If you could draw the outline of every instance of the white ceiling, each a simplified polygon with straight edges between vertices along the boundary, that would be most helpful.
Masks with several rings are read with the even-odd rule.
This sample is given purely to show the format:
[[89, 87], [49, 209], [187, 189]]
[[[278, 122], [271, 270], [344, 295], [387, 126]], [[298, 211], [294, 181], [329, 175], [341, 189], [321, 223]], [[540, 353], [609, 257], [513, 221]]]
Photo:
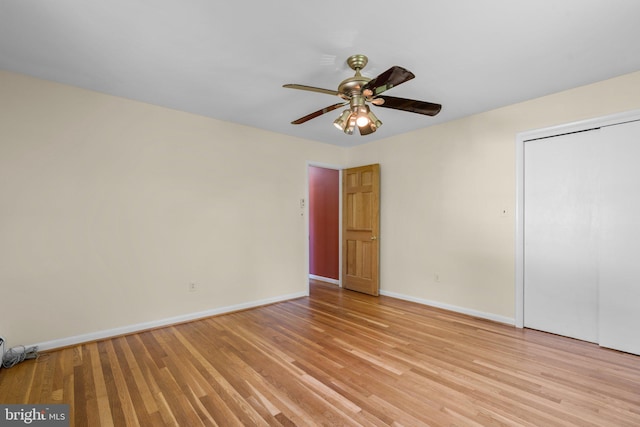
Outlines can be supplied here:
[[[640, 0], [399, 0], [337, 1], [271, 0], [0, 0], [0, 68], [88, 89], [277, 132], [343, 146], [352, 146], [391, 136], [585, 84], [640, 70]], [[346, 136], [331, 125], [341, 110], [333, 111], [299, 126], [289, 124], [293, 120], [341, 100], [330, 95], [281, 88], [287, 82], [333, 89], [353, 73], [344, 60], [356, 52], [369, 56], [369, 64], [362, 73], [372, 78], [395, 64], [411, 70], [417, 77], [385, 94], [443, 104], [443, 110], [436, 118], [373, 106], [383, 125], [375, 134]]]

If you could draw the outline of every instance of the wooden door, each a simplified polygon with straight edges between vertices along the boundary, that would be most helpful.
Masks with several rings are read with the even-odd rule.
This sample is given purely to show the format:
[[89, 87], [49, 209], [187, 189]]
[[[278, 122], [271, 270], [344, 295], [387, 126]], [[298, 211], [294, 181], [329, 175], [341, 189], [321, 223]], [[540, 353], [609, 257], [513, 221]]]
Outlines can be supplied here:
[[344, 288], [377, 296], [379, 292], [379, 199], [380, 177], [379, 164], [346, 169], [343, 174], [343, 271], [342, 284]]

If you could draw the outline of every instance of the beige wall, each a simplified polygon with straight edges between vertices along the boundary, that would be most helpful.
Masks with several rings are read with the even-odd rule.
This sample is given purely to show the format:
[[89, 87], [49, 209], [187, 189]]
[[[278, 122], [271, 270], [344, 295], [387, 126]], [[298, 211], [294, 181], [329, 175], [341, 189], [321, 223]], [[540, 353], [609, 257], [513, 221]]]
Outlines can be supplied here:
[[[307, 292], [304, 230], [306, 217], [301, 217], [299, 199], [305, 196], [307, 160], [344, 165], [345, 149], [188, 114], [0, 71], [0, 281], [1, 291], [0, 333], [7, 338], [9, 346], [39, 343], [256, 301]], [[187, 292], [191, 280], [199, 286], [197, 292]]]
[[381, 166], [381, 291], [458, 308], [506, 321], [513, 321], [514, 315], [515, 140], [517, 133], [640, 108], [640, 72], [499, 109], [353, 148], [347, 153], [352, 166], [378, 162]]
[[[346, 150], [9, 73], [0, 72], [0, 283], [3, 305], [0, 315], [0, 331], [12, 345], [39, 343], [214, 309], [301, 293], [306, 290], [305, 219], [300, 216], [299, 199], [305, 195], [306, 161], [356, 165], [380, 162], [382, 175], [381, 240], [381, 287], [384, 292], [483, 313], [508, 321], [514, 317], [515, 136], [519, 132], [640, 108], [640, 72]], [[199, 290], [190, 294], [187, 284], [195, 280]]]

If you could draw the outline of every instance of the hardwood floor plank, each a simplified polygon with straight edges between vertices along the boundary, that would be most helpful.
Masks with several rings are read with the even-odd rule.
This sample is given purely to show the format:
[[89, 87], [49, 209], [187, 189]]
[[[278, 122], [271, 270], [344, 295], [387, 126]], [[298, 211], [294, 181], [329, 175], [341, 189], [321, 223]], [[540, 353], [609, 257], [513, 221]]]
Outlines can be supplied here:
[[[73, 415], [71, 418], [73, 425], [76, 424], [81, 427], [82, 422], [76, 422], [77, 419], [87, 424], [89, 419], [87, 408], [89, 399], [85, 390], [84, 372], [83, 365], [74, 366], [74, 388], [73, 386], [74, 394], [63, 397], [63, 401], [70, 404]], [[41, 402], [45, 403], [46, 401]]]
[[[191, 358], [201, 364], [209, 375], [211, 379], [218, 387], [216, 391], [231, 408], [236, 410], [234, 412], [241, 421], [246, 421], [248, 425], [267, 425], [264, 421], [246, 401], [235, 387], [230, 383], [235, 379], [233, 375], [225, 377], [216, 366], [200, 353], [198, 349], [192, 345], [192, 343], [186, 339], [180, 334], [174, 334], [175, 338], [189, 351]], [[220, 363], [220, 369], [225, 367]]]
[[[112, 414], [116, 406], [122, 417], [118, 419], [114, 418], [115, 425], [140, 426], [135, 409], [134, 399], [139, 402], [137, 391], [133, 383], [127, 381], [127, 379], [132, 377], [120, 346], [123, 338], [115, 338], [117, 339], [104, 341], [108, 364], [112, 368], [113, 382], [111, 383], [115, 389], [109, 391], [112, 404]], [[105, 359], [103, 358], [103, 364]]]
[[150, 388], [140, 367], [139, 361], [131, 347], [130, 343], [133, 339], [133, 336], [121, 338], [116, 346], [120, 358], [124, 358], [123, 365], [126, 365], [126, 371], [125, 380], [130, 391], [132, 402], [135, 408], [139, 408], [137, 411], [139, 420], [142, 425], [147, 425], [150, 420], [146, 417], [158, 413], [158, 406], [150, 390]]
[[98, 417], [95, 422], [97, 422], [105, 426], [115, 426], [111, 410], [111, 406], [109, 400], [109, 396], [100, 359], [100, 354], [98, 348], [99, 343], [91, 343], [86, 346], [86, 354], [89, 360], [88, 369], [90, 369], [92, 374], [93, 384], [92, 391], [94, 392], [92, 396], [95, 401], [97, 410], [96, 412]]
[[0, 403], [69, 403], [73, 426], [305, 426], [328, 425], [353, 426], [621, 426], [640, 426], [640, 357], [602, 348], [596, 345], [533, 330], [523, 329], [382, 296], [376, 297], [343, 290], [335, 286], [316, 282], [310, 286], [310, 296], [257, 308], [44, 353], [41, 357], [0, 371]]

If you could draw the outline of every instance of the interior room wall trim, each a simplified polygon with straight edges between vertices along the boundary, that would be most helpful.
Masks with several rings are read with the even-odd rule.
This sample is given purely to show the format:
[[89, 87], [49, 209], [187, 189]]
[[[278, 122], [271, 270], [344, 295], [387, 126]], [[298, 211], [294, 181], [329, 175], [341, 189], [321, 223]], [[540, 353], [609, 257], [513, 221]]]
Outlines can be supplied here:
[[320, 276], [312, 274], [309, 274], [309, 278], [312, 279], [321, 281], [333, 284], [340, 286], [341, 284], [339, 280], [334, 279]]
[[308, 296], [308, 291], [295, 293], [266, 299], [259, 300], [187, 314], [153, 321], [140, 323], [126, 326], [58, 339], [48, 341], [34, 344], [42, 351], [55, 349], [134, 333], [157, 328], [164, 327], [237, 311], [249, 309], [271, 304]]
[[387, 291], [381, 289], [380, 292], [381, 295], [387, 296], [428, 306], [442, 309], [462, 314], [506, 324], [511, 325], [515, 325], [515, 320], [516, 319], [491, 313], [483, 312], [471, 309], [447, 304], [425, 299], [415, 297], [398, 293]]

